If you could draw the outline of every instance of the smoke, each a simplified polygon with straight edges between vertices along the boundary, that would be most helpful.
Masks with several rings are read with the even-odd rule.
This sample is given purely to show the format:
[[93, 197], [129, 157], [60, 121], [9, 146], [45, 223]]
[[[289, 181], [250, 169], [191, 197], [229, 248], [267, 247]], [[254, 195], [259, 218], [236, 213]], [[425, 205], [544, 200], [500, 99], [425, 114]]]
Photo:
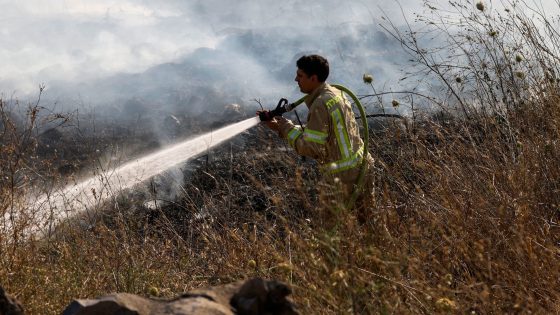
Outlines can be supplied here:
[[[233, 4], [223, 0], [175, 1], [171, 0], [154, 3], [142, 0], [104, 1], [55, 0], [47, 2], [36, 0], [22, 2], [0, 1], [3, 10], [0, 14], [1, 60], [10, 60], [0, 65], [0, 91], [21, 96], [35, 92], [40, 84], [47, 84], [45, 97], [69, 108], [80, 105], [122, 104], [131, 99], [140, 99], [154, 106], [163, 106], [171, 110], [175, 106], [189, 106], [194, 111], [200, 111], [202, 106], [213, 106], [231, 102], [247, 103], [255, 97], [271, 102], [282, 96], [291, 96], [298, 94], [293, 81], [296, 58], [305, 53], [322, 53], [329, 59], [333, 67], [331, 81], [358, 87], [363, 72], [373, 73], [379, 80], [390, 80], [396, 76], [395, 51], [399, 48], [379, 32], [378, 22], [382, 14], [376, 2], [327, 0], [319, 2], [296, 0], [283, 1], [237, 1]], [[406, 1], [401, 5], [408, 10], [414, 10], [413, 1]], [[398, 12], [388, 9], [386, 13]]]
[[[81, 0], [21, 1], [0, 0], [0, 78], [0, 92], [20, 97], [36, 94], [39, 84], [47, 84], [46, 97], [68, 107], [83, 105], [121, 104], [131, 99], [142, 99], [154, 106], [164, 106], [169, 109], [178, 104], [200, 111], [200, 106], [221, 106], [230, 99], [245, 103], [256, 97], [271, 102], [281, 96], [295, 96], [297, 91], [293, 82], [296, 58], [305, 53], [321, 53], [329, 59], [333, 68], [330, 81], [344, 84], [359, 92], [366, 89], [360, 79], [363, 73], [373, 73], [377, 84], [396, 88], [399, 69], [406, 67], [406, 57], [395, 41], [387, 38], [380, 30], [381, 17], [385, 15], [398, 25], [406, 18], [413, 22], [413, 13], [423, 13], [422, 3], [411, 0], [394, 1], [328, 0], [317, 1], [293, 0], [280, 1], [268, 0], [256, 1], [196, 0], [190, 1], [102, 0], [93, 2]], [[543, 7], [554, 5], [545, 1]]]

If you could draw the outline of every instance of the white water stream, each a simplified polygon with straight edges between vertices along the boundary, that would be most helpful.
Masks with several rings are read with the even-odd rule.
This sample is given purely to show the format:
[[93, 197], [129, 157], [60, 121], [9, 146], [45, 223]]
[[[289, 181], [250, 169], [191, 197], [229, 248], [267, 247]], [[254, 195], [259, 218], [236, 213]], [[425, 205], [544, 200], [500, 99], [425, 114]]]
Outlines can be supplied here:
[[[172, 168], [192, 158], [258, 124], [260, 120], [255, 117], [222, 128], [170, 146], [132, 161], [126, 163], [114, 169], [108, 170], [101, 175], [91, 177], [76, 183], [51, 192], [47, 195], [41, 196], [33, 202], [35, 210], [34, 221], [51, 226], [61, 219], [78, 214], [99, 204], [111, 197], [117, 196], [120, 190], [130, 188], [154, 176]], [[41, 232], [42, 228], [36, 227], [30, 234], [36, 234]]]

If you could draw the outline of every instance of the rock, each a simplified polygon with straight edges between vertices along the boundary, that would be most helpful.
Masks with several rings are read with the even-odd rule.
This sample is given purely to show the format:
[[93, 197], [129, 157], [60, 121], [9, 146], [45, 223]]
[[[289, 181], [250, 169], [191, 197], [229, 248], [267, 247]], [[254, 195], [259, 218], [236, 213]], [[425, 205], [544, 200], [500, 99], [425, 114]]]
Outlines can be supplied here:
[[195, 290], [170, 300], [146, 298], [131, 294], [121, 293], [113, 294], [96, 299], [88, 300], [75, 300], [64, 310], [63, 315], [123, 314], [138, 315], [160, 314], [167, 315], [183, 314], [204, 315], [231, 315], [235, 314], [242, 315], [298, 315], [291, 302], [286, 299], [292, 291], [282, 283], [255, 278], [250, 280], [202, 290]]
[[167, 301], [150, 299], [131, 294], [119, 293], [92, 300], [75, 300], [64, 310], [63, 315], [90, 315], [105, 314], [109, 315], [116, 314], [130, 315], [159, 314], [197, 314], [220, 315], [233, 315], [233, 312], [226, 306], [220, 304], [206, 296], [194, 295], [182, 296], [176, 299]]
[[231, 304], [236, 310], [239, 315], [294, 315], [298, 314], [291, 303], [286, 298], [291, 292], [290, 288], [284, 284], [276, 281], [266, 281], [260, 278], [255, 278], [245, 282], [231, 300]]
[[23, 315], [24, 313], [22, 306], [20, 305], [18, 301], [8, 295], [0, 285], [0, 315]]

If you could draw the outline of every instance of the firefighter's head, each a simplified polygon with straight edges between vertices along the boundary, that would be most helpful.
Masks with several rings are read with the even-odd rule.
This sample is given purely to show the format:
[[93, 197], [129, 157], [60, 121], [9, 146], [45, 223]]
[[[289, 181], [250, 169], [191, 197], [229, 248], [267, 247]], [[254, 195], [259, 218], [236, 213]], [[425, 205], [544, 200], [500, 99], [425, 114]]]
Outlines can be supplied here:
[[327, 60], [323, 57], [318, 55], [306, 55], [297, 60], [297, 70], [295, 80], [298, 84], [300, 91], [307, 94], [312, 92], [326, 80], [329, 74], [329, 64]]

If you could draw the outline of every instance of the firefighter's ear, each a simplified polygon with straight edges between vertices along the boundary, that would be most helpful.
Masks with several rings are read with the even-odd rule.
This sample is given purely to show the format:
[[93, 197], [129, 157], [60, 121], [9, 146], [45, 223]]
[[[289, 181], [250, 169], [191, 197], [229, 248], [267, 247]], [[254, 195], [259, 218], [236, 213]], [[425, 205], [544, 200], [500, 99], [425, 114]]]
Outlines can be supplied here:
[[315, 74], [314, 74], [310, 76], [310, 80], [313, 82], [319, 82], [318, 76]]

